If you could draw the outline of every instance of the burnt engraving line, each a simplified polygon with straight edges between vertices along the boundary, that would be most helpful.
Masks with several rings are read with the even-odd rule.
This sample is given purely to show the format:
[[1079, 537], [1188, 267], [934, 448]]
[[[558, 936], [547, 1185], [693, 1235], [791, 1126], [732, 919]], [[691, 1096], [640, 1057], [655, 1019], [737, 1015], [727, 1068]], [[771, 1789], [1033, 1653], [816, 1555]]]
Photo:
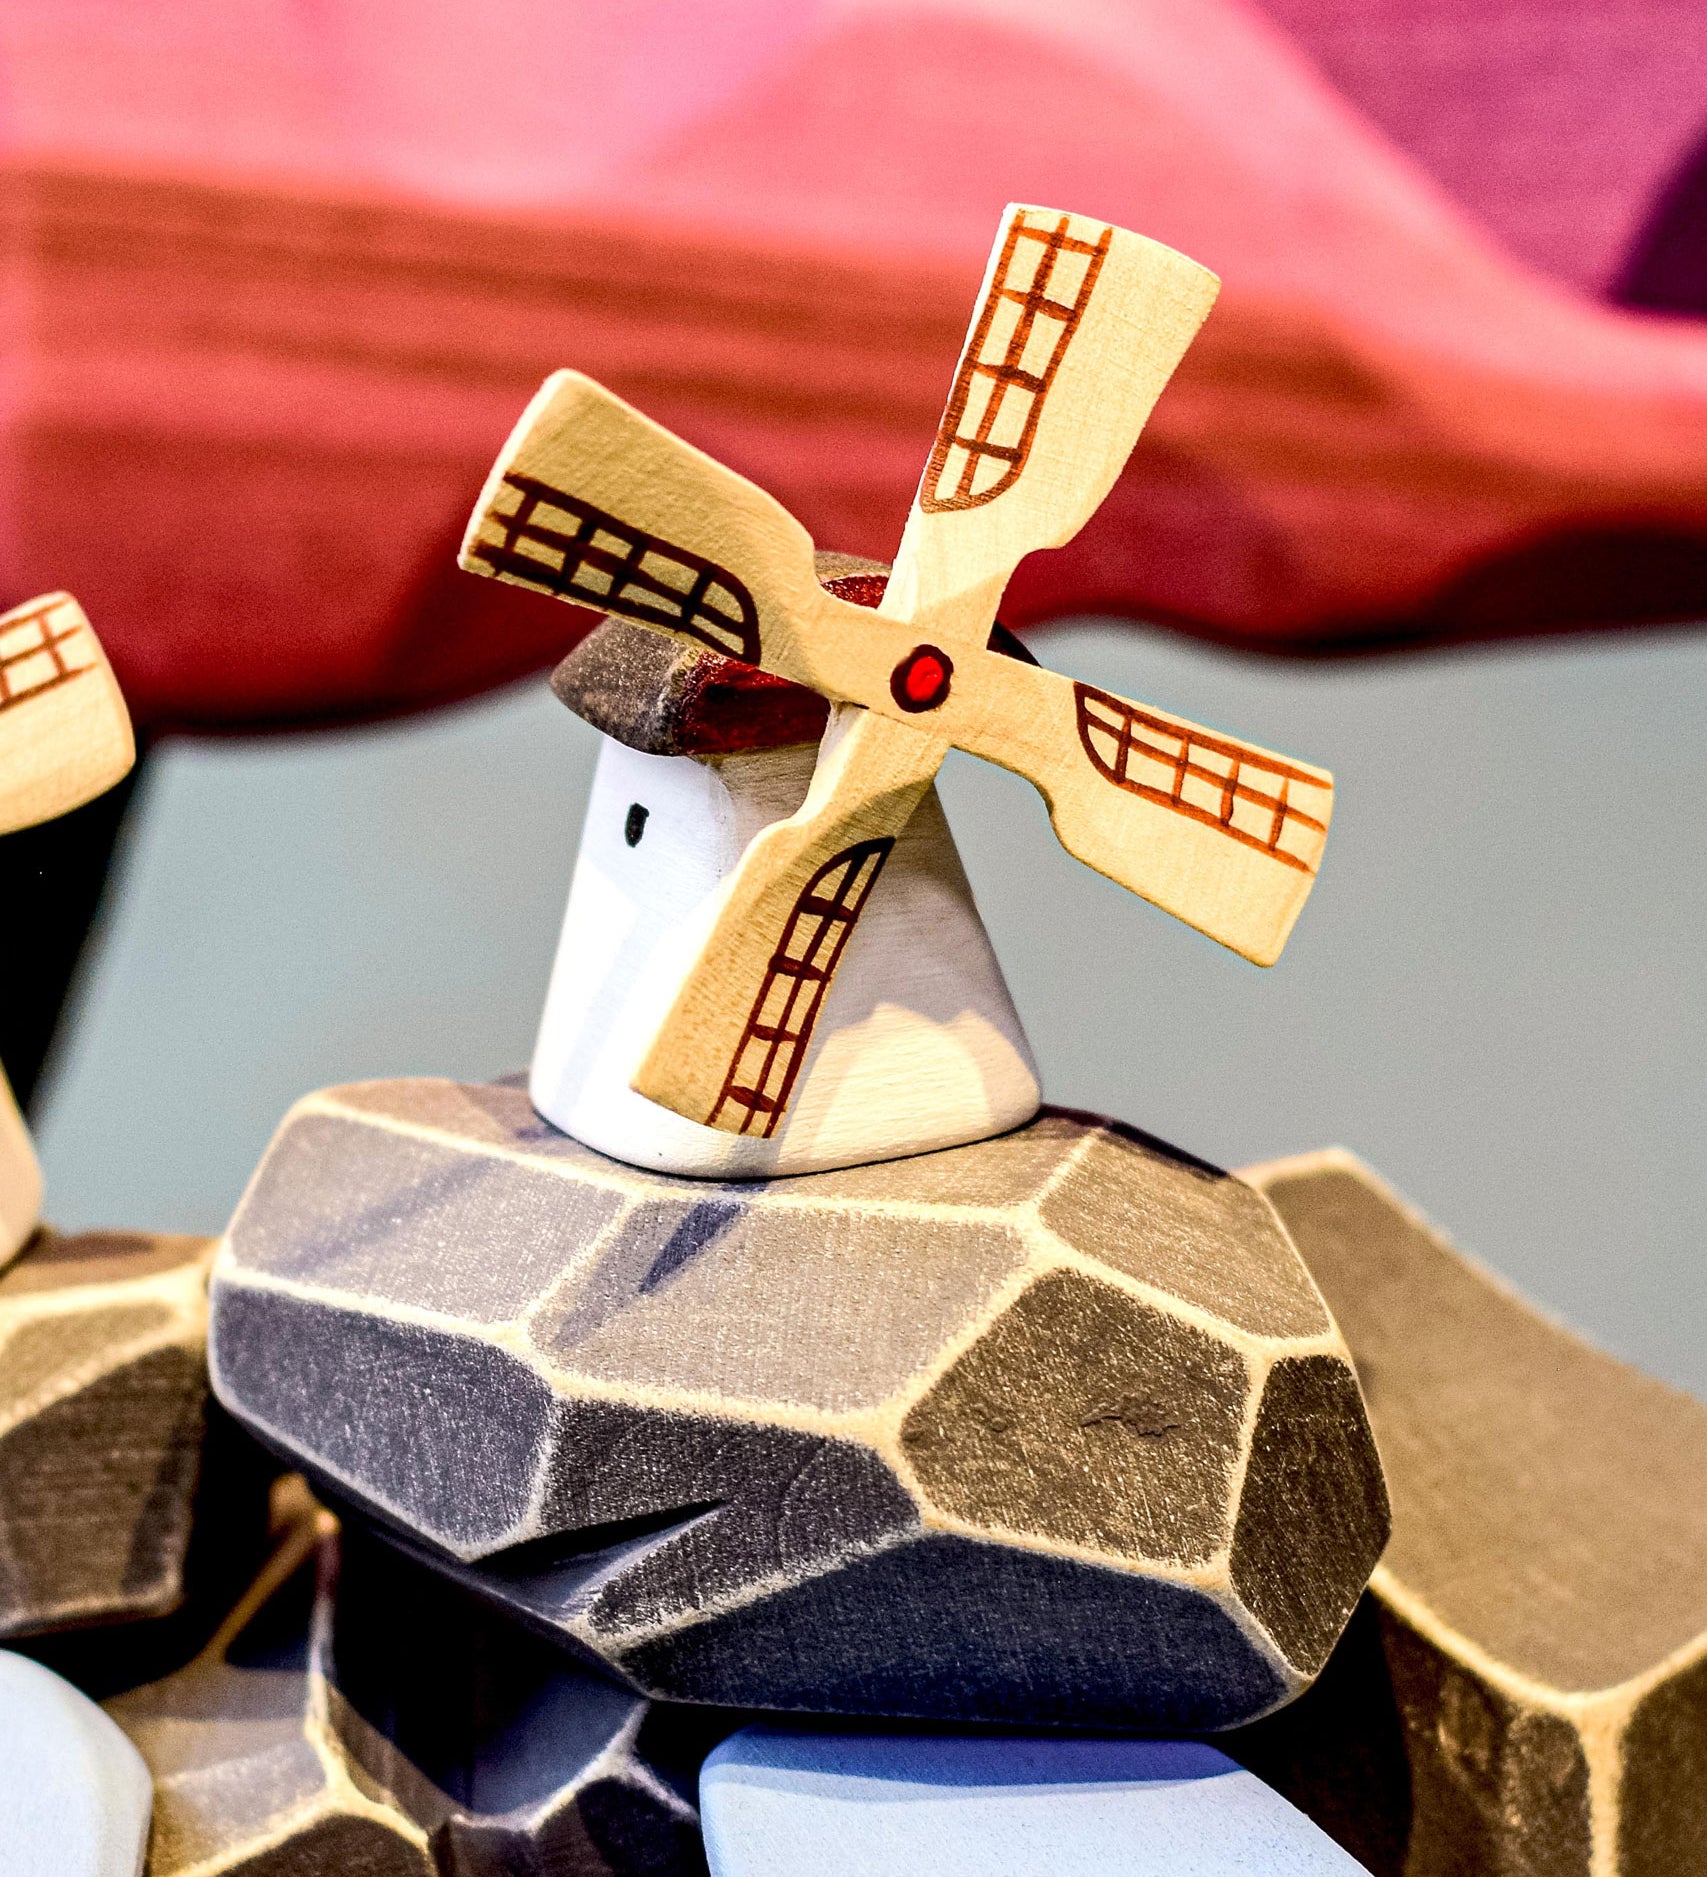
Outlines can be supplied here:
[[[892, 836], [860, 842], [838, 853], [814, 872], [796, 899], [728, 1068], [721, 1091], [706, 1121], [713, 1126], [727, 1105], [745, 1110], [739, 1133], [756, 1132], [770, 1139], [785, 1112], [829, 985], [851, 933], [895, 843]], [[756, 1044], [763, 1047], [756, 1073], [741, 1079], [748, 1052]], [[778, 987], [782, 987], [781, 1008], [766, 1014]]]
[[[85, 625], [74, 617], [64, 630], [55, 632], [51, 623], [54, 614], [62, 610], [62, 601], [8, 621], [0, 635], [10, 640], [16, 633], [35, 626], [39, 634], [33, 642], [0, 656], [0, 711], [45, 693], [95, 668], [91, 665], [70, 665], [62, 648], [83, 634]], [[51, 662], [49, 674], [33, 680], [17, 681], [12, 676], [17, 666], [39, 659], [45, 652]]]
[[[498, 575], [549, 594], [694, 639], [723, 654], [757, 666], [761, 657], [756, 605], [748, 588], [725, 568], [685, 548], [648, 533], [537, 478], [511, 470], [503, 480], [520, 498], [513, 512], [490, 508], [486, 519], [503, 532], [503, 542], [476, 541], [470, 554]], [[677, 568], [688, 577], [685, 585], [672, 584], [648, 569], [647, 562]], [[552, 526], [537, 516], [542, 507], [559, 512], [574, 524], [572, 531]], [[622, 543], [620, 551], [597, 544], [601, 534]], [[523, 551], [524, 543], [556, 559]]]
[[[1287, 866], [1313, 875], [1317, 868], [1279, 845], [1291, 825], [1325, 835], [1326, 823], [1291, 801], [1290, 788], [1295, 781], [1323, 790], [1327, 786], [1307, 772], [1210, 733], [1190, 731], [1082, 683], [1075, 683], [1078, 736], [1096, 770], [1118, 787], [1207, 825]], [[1233, 817], [1240, 803], [1270, 812], [1267, 838], [1235, 825]], [[1133, 776], [1130, 765], [1135, 757], [1172, 770], [1171, 785], [1165, 788]], [[1184, 797], [1188, 781], [1207, 783], [1219, 791], [1219, 804], [1212, 809]], [[1230, 765], [1223, 771], [1196, 758], [1213, 754]], [[1247, 767], [1275, 790], [1245, 779]], [[1105, 751], [1096, 739], [1109, 739], [1113, 749]], [[1165, 743], [1144, 738], [1144, 730]]]
[[[1024, 470], [1049, 391], [1089, 301], [1114, 232], [1107, 226], [1094, 244], [1068, 234], [1070, 218], [1062, 214], [1052, 227], [1037, 227], [1018, 216], [1010, 224], [992, 282], [959, 371], [921, 484], [920, 505], [925, 512], [951, 512], [984, 505], [1011, 487]], [[1084, 257], [1084, 272], [1070, 303], [1054, 296], [1049, 287], [1062, 254]], [[986, 358], [993, 322], [1005, 301], [1021, 308], [1000, 358]], [[1047, 360], [1040, 373], [1023, 365], [1040, 316], [1056, 325]], [[1027, 400], [1019, 437], [1009, 444], [991, 441], [993, 428], [1015, 397]], [[1021, 240], [1041, 245], [1028, 287], [1013, 286]], [[962, 430], [974, 385], [980, 375], [990, 381], [982, 411], [970, 435]], [[1006, 462], [1007, 467], [991, 486], [977, 491], [973, 485], [982, 462], [991, 458]], [[946, 478], [951, 453], [957, 449], [965, 454], [955, 477]]]

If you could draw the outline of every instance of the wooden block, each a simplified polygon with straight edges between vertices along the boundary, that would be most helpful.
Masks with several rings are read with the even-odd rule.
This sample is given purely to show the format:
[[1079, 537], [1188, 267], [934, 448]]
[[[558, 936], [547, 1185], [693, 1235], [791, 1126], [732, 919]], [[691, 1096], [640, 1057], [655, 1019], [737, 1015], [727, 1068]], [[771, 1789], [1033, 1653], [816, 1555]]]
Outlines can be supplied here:
[[518, 1088], [426, 1080], [363, 1084], [310, 1097], [287, 1117], [234, 1220], [213, 1276], [212, 1369], [222, 1401], [261, 1436], [428, 1546], [452, 1569], [652, 1695], [733, 1705], [1028, 1722], [1216, 1728], [1255, 1716], [1301, 1690], [1325, 1660], [1384, 1542], [1388, 1518], [1378, 1465], [1343, 1344], [1288, 1238], [1251, 1187], [1114, 1124], [1052, 1111], [1002, 1138], [915, 1159], [755, 1184], [672, 1180], [604, 1159], [541, 1123]]
[[0, 1636], [15, 1637], [82, 1624], [161, 1615], [180, 1601], [197, 1481], [205, 1402], [206, 1276], [214, 1245], [202, 1238], [103, 1233], [64, 1237], [45, 1229], [0, 1277]]
[[[1332, 808], [1331, 776], [990, 650], [990, 633], [1008, 576], [1030, 552], [1068, 542], [1099, 507], [1217, 293], [1215, 277], [1172, 249], [1089, 217], [1010, 204], [998, 233], [950, 396], [875, 620], [818, 583], [810, 537], [782, 505], [576, 372], [554, 373], [522, 415], [478, 499], [459, 558], [465, 568], [621, 616], [817, 691], [837, 705], [808, 793], [793, 814], [759, 832], [727, 879], [677, 991], [632, 1079], [638, 1093], [697, 1124], [743, 1134], [788, 1106], [791, 1084], [743, 1081], [751, 1043], [797, 1045], [776, 967], [796, 970], [802, 911], [829, 902], [846, 929], [845, 886], [899, 838], [952, 745], [1024, 774], [1044, 795], [1059, 839], [1078, 858], [1259, 964], [1277, 959], [1315, 878]], [[838, 952], [825, 945], [803, 961], [822, 984], [837, 970]]]
[[136, 756], [128, 712], [105, 655], [81, 608], [69, 594], [55, 593], [30, 601], [0, 616], [0, 834], [52, 819], [103, 793], [129, 772]]
[[1346, 1335], [1359, 1369], [1393, 1498], [1393, 1539], [1372, 1580], [1371, 1602], [1318, 1687], [1295, 1708], [1254, 1730], [1233, 1749], [1328, 1827], [1381, 1877], [1454, 1877], [1473, 1870], [1540, 1877], [1677, 1877], [1707, 1868], [1707, 1407], [1598, 1352], [1544, 1317], [1465, 1257], [1351, 1155], [1331, 1151], [1247, 1172], [1279, 1209]]
[[149, 1830], [151, 1785], [146, 1766], [120, 1729], [91, 1701], [62, 1678], [25, 1657], [0, 1650], [0, 1866], [8, 1877], [141, 1877]]
[[1361, 1867], [1295, 1808], [1215, 1748], [1198, 1742], [1041, 1737], [815, 1733], [749, 1726], [716, 1747], [701, 1772], [701, 1804], [710, 1877], [881, 1877], [928, 1872], [934, 1877], [1251, 1877], [1255, 1873], [1285, 1873], [1285, 1877], [1359, 1877]]
[[280, 1542], [272, 1558], [202, 1653], [177, 1672], [107, 1704], [148, 1763], [157, 1791], [149, 1877], [222, 1877], [265, 1872], [271, 1877], [507, 1877], [516, 1872], [596, 1871], [607, 1877], [690, 1877], [703, 1870], [693, 1786], [703, 1752], [735, 1723], [715, 1710], [663, 1710], [568, 1660], [488, 1607], [314, 1504], [299, 1478], [283, 1486]]
[[30, 1238], [39, 1219], [42, 1189], [41, 1175], [28, 1128], [18, 1108], [4, 1070], [0, 1065], [0, 1267], [9, 1262]]

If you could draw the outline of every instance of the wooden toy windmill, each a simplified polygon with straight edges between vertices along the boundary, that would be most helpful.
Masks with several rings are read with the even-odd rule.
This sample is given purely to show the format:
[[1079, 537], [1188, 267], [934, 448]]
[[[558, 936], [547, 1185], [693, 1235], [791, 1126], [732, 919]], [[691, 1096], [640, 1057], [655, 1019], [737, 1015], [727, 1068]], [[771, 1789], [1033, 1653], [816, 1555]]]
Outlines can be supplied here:
[[1026, 554], [1070, 541], [1107, 495], [1155, 401], [1213, 302], [1218, 282], [1202, 267], [1151, 240], [1080, 216], [1020, 205], [1007, 210], [949, 398], [879, 609], [862, 610], [818, 583], [811, 538], [777, 502], [578, 373], [557, 372], [530, 403], [489, 477], [463, 543], [462, 565], [691, 641], [821, 693], [835, 705], [803, 806], [756, 835], [726, 882], [704, 940], [633, 1079], [635, 1090], [679, 1115], [729, 1133], [769, 1135], [784, 1114], [826, 990], [881, 869], [951, 746], [1025, 775], [1044, 795], [1059, 840], [1083, 862], [1257, 963], [1275, 962], [1314, 880], [1330, 817], [1331, 776], [991, 649], [992, 630], [1006, 581]]

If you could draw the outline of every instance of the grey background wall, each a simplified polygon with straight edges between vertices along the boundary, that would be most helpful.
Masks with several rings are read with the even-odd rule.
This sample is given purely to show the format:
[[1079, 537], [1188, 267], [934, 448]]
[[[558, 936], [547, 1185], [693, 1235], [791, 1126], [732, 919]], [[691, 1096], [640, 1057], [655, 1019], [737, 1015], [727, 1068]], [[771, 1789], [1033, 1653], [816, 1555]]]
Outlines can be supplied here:
[[[1336, 769], [1340, 795], [1323, 878], [1281, 965], [1260, 973], [1143, 906], [1064, 856], [1028, 786], [965, 758], [952, 759], [942, 792], [1054, 1100], [1109, 1110], [1227, 1165], [1338, 1142], [1361, 1153], [1487, 1263], [1607, 1347], [1707, 1396], [1707, 736], [1707, 640], [1683, 637], [1315, 668], [1252, 663], [1091, 622], [1039, 637], [1047, 663]], [[84, 983], [79, 1023], [49, 1086], [41, 1135], [52, 1216], [61, 1221], [218, 1230], [278, 1119], [295, 1095], [329, 1081], [424, 1071], [477, 1078], [526, 1061], [568, 878], [597, 739], [536, 685], [435, 719], [336, 737], [169, 747], [146, 784], [105, 938]]]

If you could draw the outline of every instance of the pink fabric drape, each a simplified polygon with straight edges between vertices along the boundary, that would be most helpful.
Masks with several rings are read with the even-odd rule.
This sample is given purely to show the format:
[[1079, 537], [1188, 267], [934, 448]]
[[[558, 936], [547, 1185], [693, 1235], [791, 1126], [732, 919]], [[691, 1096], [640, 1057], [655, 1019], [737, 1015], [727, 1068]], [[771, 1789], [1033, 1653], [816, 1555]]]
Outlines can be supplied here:
[[1103, 609], [1279, 651], [1707, 615], [1707, 332], [1692, 319], [1696, 111], [1707, 117], [1707, 14], [1660, 0], [1458, 6], [1447, 0], [1237, 0], [733, 0], [721, 6], [577, 0], [17, 0], [0, 11], [7, 392], [0, 416], [0, 567], [11, 595], [64, 584], [84, 599], [146, 724], [296, 723], [405, 709], [474, 691], [545, 663], [576, 634], [572, 614], [455, 573], [452, 548], [485, 469], [529, 392], [553, 366], [575, 364], [773, 490], [828, 547], [891, 553], [936, 420], [997, 214], [1010, 197], [1078, 208], [1171, 241], [1223, 275], [1224, 295], [1104, 511], [1070, 548], [1026, 563], [1004, 614], [1014, 624]]

